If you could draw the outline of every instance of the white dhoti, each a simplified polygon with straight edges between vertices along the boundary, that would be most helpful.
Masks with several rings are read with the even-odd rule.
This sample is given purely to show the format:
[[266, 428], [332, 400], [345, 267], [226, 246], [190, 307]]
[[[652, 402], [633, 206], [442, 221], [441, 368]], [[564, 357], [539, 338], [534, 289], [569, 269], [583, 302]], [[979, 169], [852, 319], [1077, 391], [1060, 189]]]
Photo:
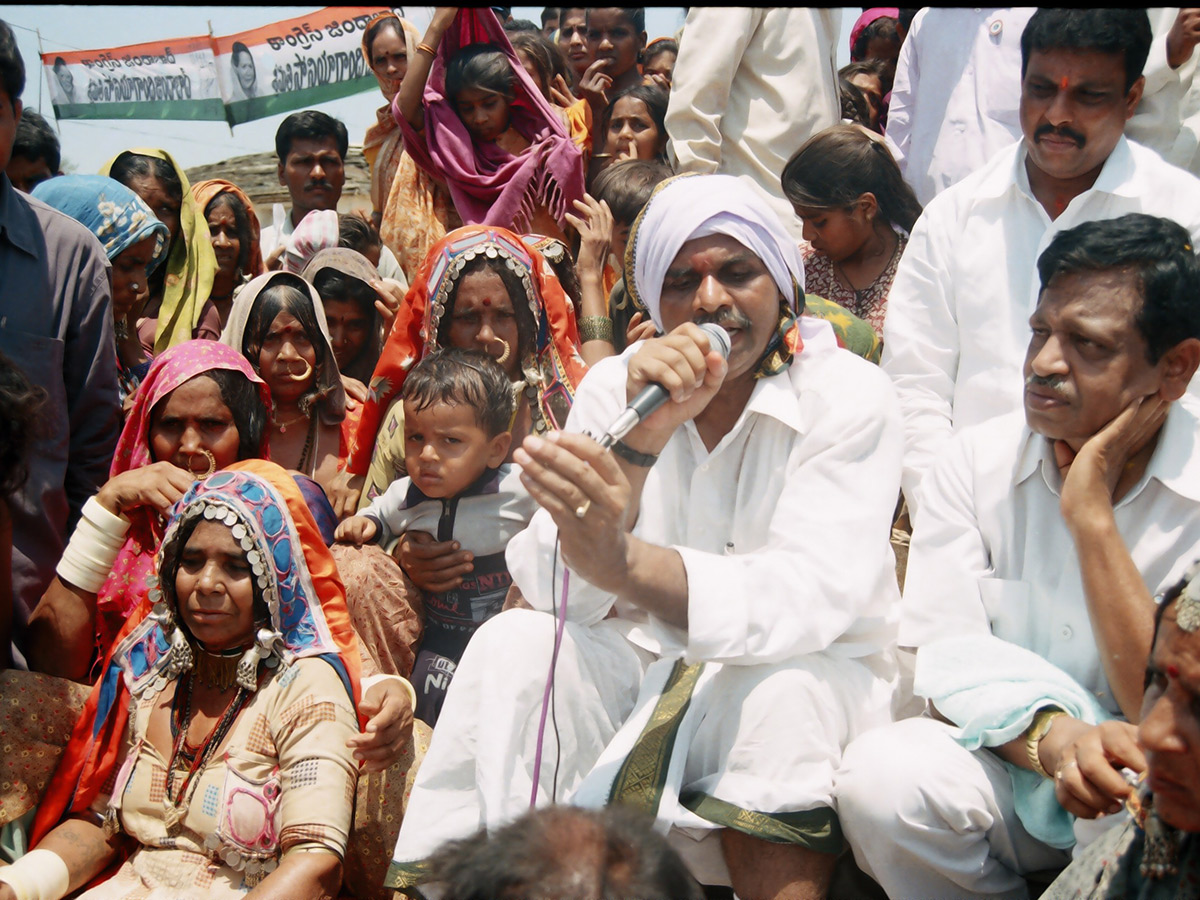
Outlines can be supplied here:
[[876, 880], [892, 900], [959, 900], [976, 897], [1024, 899], [1029, 896], [1024, 874], [1065, 866], [1071, 859], [1070, 851], [1053, 848], [1029, 836], [1015, 812], [1011, 777], [1002, 760], [989, 750], [967, 751], [952, 738], [951, 727], [929, 717], [901, 721], [858, 737], [846, 750], [836, 784], [840, 820], [859, 866]]
[[[697, 841], [718, 828], [733, 827], [764, 839], [835, 852], [842, 844], [833, 803], [834, 776], [844, 746], [859, 733], [887, 721], [892, 684], [890, 665], [876, 672], [864, 661], [816, 653], [791, 662], [760, 666], [696, 664], [657, 658], [626, 640], [616, 619], [589, 626], [566, 624], [555, 680], [557, 738], [552, 718], [547, 724], [538, 783], [538, 805], [567, 801], [593, 807], [615, 802], [633, 804], [655, 816], [660, 830], [675, 829]], [[405, 888], [423, 880], [421, 862], [446, 841], [507, 824], [529, 808], [541, 704], [553, 643], [554, 618], [544, 613], [514, 609], [485, 624], [473, 638], [456, 673], [428, 753], [417, 778], [400, 833], [388, 886]], [[697, 875], [723, 871], [719, 865]]]

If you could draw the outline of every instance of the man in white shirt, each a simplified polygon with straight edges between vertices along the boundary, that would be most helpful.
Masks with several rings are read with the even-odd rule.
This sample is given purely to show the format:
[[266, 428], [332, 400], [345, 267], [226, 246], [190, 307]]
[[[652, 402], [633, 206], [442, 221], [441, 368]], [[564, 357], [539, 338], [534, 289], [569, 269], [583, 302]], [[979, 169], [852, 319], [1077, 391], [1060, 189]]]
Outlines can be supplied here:
[[306, 110], [289, 115], [279, 126], [275, 137], [279, 183], [287, 187], [293, 205], [286, 212], [281, 204], [274, 204], [272, 225], [262, 228], [260, 243], [263, 256], [269, 267], [305, 215], [312, 210], [337, 210], [345, 179], [344, 161], [348, 150], [348, 133], [344, 123], [320, 111]]
[[889, 104], [885, 141], [922, 205], [927, 205], [938, 193], [984, 165], [997, 151], [1021, 137], [1017, 109], [1020, 63], [1020, 36], [1035, 8], [930, 8], [917, 12], [900, 50]]
[[1175, 583], [1200, 552], [1200, 407], [1186, 388], [1200, 361], [1200, 267], [1187, 230], [1163, 218], [1135, 214], [1086, 223], [1058, 235], [1038, 261], [1042, 289], [1025, 360], [1024, 414], [1013, 413], [963, 431], [950, 442], [922, 487], [923, 503], [915, 523], [901, 615], [899, 646], [916, 649], [915, 694], [930, 701], [929, 715], [897, 722], [858, 739], [847, 749], [837, 780], [838, 811], [859, 864], [894, 898], [1026, 897], [1025, 874], [1066, 865], [1071, 845], [1086, 838], [1070, 815], [1092, 818], [1118, 811], [1131, 789], [1118, 770], [1145, 768], [1126, 719], [1138, 718], [1156, 608], [1151, 594]]
[[1141, 71], [1152, 39], [1145, 10], [1097, 9], [1040, 9], [1030, 20], [1022, 39], [1024, 67], [1020, 114], [1024, 140], [999, 153], [985, 167], [933, 199], [917, 223], [896, 274], [885, 319], [883, 366], [897, 387], [905, 422], [904, 491], [911, 510], [919, 509], [918, 483], [956, 429], [1020, 408], [1020, 365], [1028, 334], [1027, 319], [1038, 297], [1033, 262], [1058, 232], [1083, 222], [1137, 211], [1172, 217], [1200, 239], [1200, 180], [1163, 162], [1155, 153], [1125, 139], [1121, 132], [1143, 93]]
[[839, 122], [840, 108], [835, 47], [840, 32], [840, 10], [803, 8], [689, 7], [672, 80], [666, 123], [676, 173], [731, 174], [752, 185], [765, 197], [797, 243], [803, 240], [802, 225], [783, 193], [779, 179], [785, 163], [810, 136]]
[[[916, 16], [901, 48], [888, 114], [886, 140], [905, 177], [923, 205], [976, 170], [1022, 135], [1018, 114], [1021, 77], [1020, 37], [1035, 8], [947, 8], [923, 8]], [[1174, 165], [1188, 166], [1195, 147], [1195, 134], [1181, 131], [1181, 104], [1191, 85], [1195, 67], [1192, 50], [1196, 39], [1185, 34], [1189, 11], [1163, 8], [1148, 10], [1154, 36], [1144, 70], [1146, 81], [1139, 107], [1126, 128], [1126, 136], [1153, 149]]]
[[[729, 882], [742, 897], [823, 897], [842, 837], [832, 805], [832, 775], [846, 740], [887, 719], [894, 672], [892, 647], [897, 591], [888, 533], [898, 479], [899, 423], [889, 382], [878, 369], [838, 347], [826, 322], [794, 317], [804, 270], [796, 245], [755, 190], [728, 176], [677, 177], [658, 190], [633, 229], [633, 287], [666, 337], [642, 342], [594, 367], [580, 386], [565, 432], [527, 439], [516, 455], [525, 484], [542, 508], [507, 548], [513, 580], [534, 610], [509, 610], [481, 627], [464, 653], [413, 792], [388, 883], [395, 888], [421, 881], [421, 861], [445, 840], [504, 825], [535, 802], [630, 803], [655, 816], [703, 882]], [[664, 385], [672, 397], [609, 452], [580, 431], [603, 434], [633, 396], [649, 383]], [[553, 682], [553, 718], [547, 722], [543, 701], [555, 638], [554, 612], [565, 613]], [[696, 324], [720, 324], [732, 338], [727, 364]]]

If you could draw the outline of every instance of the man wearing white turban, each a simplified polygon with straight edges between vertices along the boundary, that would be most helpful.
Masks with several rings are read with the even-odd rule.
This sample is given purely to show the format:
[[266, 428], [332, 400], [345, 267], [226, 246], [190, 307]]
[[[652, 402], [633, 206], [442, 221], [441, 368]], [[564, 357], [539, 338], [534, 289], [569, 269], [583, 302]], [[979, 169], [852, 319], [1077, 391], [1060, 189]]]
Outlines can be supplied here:
[[[732, 176], [680, 176], [661, 185], [633, 227], [629, 243], [634, 289], [665, 336], [640, 343], [594, 367], [581, 384], [565, 431], [527, 440], [516, 454], [526, 486], [542, 508], [508, 547], [509, 569], [530, 609], [511, 609], [480, 628], [461, 661], [411, 797], [388, 884], [404, 888], [422, 881], [422, 861], [445, 840], [509, 822], [533, 803], [632, 804], [652, 814], [702, 882], [731, 884], [741, 897], [823, 897], [842, 838], [831, 793], [842, 747], [855, 735], [888, 719], [898, 598], [888, 534], [900, 474], [901, 425], [892, 389], [880, 370], [838, 347], [828, 323], [796, 314], [803, 303], [803, 268], [795, 245], [765, 201]], [[656, 381], [672, 396], [609, 451], [595, 442], [638, 391]], [[697, 325], [711, 321], [729, 331], [732, 349], [726, 363]]]

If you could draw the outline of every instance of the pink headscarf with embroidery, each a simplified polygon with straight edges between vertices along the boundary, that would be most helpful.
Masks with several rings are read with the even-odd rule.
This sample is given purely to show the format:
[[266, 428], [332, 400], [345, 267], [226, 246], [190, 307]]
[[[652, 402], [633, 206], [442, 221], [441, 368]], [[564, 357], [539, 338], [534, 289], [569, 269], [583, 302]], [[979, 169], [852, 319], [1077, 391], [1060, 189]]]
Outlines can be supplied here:
[[[174, 390], [194, 377], [216, 369], [235, 370], [258, 386], [260, 395], [269, 408], [269, 390], [241, 354], [217, 341], [190, 340], [171, 347], [155, 358], [140, 386], [120, 437], [110, 470], [110, 478], [154, 463], [149, 432], [153, 409]], [[154, 568], [154, 557], [163, 536], [164, 523], [152, 508], [144, 507], [126, 513], [131, 525], [111, 573], [99, 591], [97, 605], [97, 635], [99, 658], [103, 659], [124, 621], [146, 597], [148, 590], [146, 580]], [[265, 428], [258, 456], [266, 460], [268, 445]]]
[[[432, 65], [422, 101], [425, 119], [425, 136], [418, 135], [400, 113], [397, 97], [391, 109], [402, 131], [406, 150], [423, 170], [447, 185], [456, 208], [464, 223], [497, 226], [521, 233], [528, 232], [536, 209], [544, 205], [564, 229], [566, 225], [565, 214], [574, 211], [573, 200], [583, 200], [584, 184], [582, 156], [563, 123], [529, 77], [491, 8], [461, 8], [442, 40]], [[532, 145], [516, 157], [492, 142], [477, 145], [445, 93], [445, 70], [451, 58], [461, 49], [476, 43], [492, 43], [507, 56], [515, 74], [511, 123]]]

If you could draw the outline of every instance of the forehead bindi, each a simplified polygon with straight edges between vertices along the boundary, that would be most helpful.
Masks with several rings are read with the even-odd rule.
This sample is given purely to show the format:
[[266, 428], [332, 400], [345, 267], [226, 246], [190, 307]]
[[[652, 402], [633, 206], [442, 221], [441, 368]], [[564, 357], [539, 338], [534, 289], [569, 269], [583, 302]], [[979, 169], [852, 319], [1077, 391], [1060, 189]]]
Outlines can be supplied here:
[[1034, 51], [1030, 56], [1025, 79], [1041, 80], [1050, 83], [1062, 90], [1085, 87], [1096, 88], [1117, 88], [1124, 94], [1125, 74], [1123, 53], [1114, 54], [1091, 50], [1073, 50], [1064, 48]]
[[299, 320], [289, 313], [283, 312], [276, 317], [268, 330], [268, 336], [275, 337], [305, 336], [305, 331]]

